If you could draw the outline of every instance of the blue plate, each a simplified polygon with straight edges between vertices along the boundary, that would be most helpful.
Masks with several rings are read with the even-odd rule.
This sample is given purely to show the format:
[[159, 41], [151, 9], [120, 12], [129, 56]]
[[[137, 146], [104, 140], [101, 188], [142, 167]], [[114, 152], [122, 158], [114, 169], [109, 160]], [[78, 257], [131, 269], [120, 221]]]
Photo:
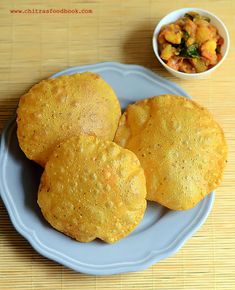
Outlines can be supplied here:
[[[55, 230], [45, 222], [36, 203], [38, 186], [42, 169], [34, 163], [28, 160], [19, 148], [16, 133], [16, 124], [13, 120], [4, 131], [2, 135], [0, 153], [0, 192], [13, 224], [19, 233], [27, 239], [35, 250], [44, 256], [77, 271], [89, 274], [100, 275], [105, 275], [142, 270], [178, 251], [189, 237], [200, 227], [207, 217], [213, 205], [214, 193], [210, 194], [193, 209], [186, 211], [171, 211], [155, 203], [148, 203], [147, 211], [140, 225], [129, 236], [114, 244], [110, 245], [96, 240], [90, 243], [80, 243]], [[78, 72], [91, 71], [99, 73], [115, 90], [123, 108], [131, 102], [159, 94], [175, 94], [189, 97], [186, 92], [175, 84], [160, 77], [143, 67], [135, 65], [128, 65], [109, 62], [71, 68], [58, 73], [52, 77], [57, 77], [64, 74], [72, 74]]]

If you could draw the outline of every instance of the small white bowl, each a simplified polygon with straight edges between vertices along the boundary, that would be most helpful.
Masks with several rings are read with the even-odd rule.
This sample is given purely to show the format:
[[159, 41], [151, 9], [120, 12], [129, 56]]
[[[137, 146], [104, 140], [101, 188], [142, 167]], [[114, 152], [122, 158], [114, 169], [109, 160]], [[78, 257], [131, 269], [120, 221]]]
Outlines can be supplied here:
[[[155, 54], [161, 64], [172, 74], [177, 77], [184, 79], [195, 79], [204, 78], [219, 67], [223, 62], [227, 56], [230, 44], [230, 40], [227, 28], [224, 24], [218, 17], [211, 13], [205, 10], [197, 8], [185, 8], [176, 10], [168, 14], [163, 18], [161, 20], [157, 25], [154, 31], [152, 41]], [[185, 15], [184, 14], [190, 11], [198, 12], [199, 14], [210, 18], [212, 24], [217, 28], [219, 33], [224, 39], [224, 43], [221, 48], [222, 59], [214, 66], [208, 70], [204, 72], [198, 73], [186, 73], [177, 71], [168, 66], [159, 56], [158, 48], [157, 37], [163, 25], [165, 25], [174, 22]]]

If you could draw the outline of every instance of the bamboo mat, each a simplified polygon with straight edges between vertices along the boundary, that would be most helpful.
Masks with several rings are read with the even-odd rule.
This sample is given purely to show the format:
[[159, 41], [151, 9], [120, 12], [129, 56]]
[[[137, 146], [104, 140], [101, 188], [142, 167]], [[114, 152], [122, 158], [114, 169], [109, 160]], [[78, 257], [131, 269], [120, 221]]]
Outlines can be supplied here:
[[[234, 174], [235, 164], [235, 61], [234, 39], [235, 33], [235, 2], [231, 0], [213, 1], [166, 1], [152, 0], [92, 1], [17, 1], [1, 0], [0, 9], [0, 130], [16, 109], [19, 96], [25, 92], [32, 84], [58, 71], [71, 66], [107, 61], [116, 61], [143, 65], [180, 85], [197, 101], [211, 110], [224, 129], [229, 145], [229, 160], [222, 186], [217, 190], [215, 203], [212, 212], [204, 225], [186, 244], [177, 254], [141, 272], [103, 277], [88, 276], [76, 273], [41, 256], [17, 233], [11, 224], [4, 206], [0, 200], [0, 289], [127, 289], [235, 289], [235, 178]], [[220, 16], [229, 29], [231, 40], [231, 48], [227, 59], [220, 69], [207, 80], [183, 81], [170, 76], [157, 62], [152, 51], [151, 37], [155, 24], [169, 11], [187, 6], [204, 8]], [[93, 13], [87, 14], [11, 14], [8, 9], [49, 9], [47, 8], [84, 9], [92, 9]]]

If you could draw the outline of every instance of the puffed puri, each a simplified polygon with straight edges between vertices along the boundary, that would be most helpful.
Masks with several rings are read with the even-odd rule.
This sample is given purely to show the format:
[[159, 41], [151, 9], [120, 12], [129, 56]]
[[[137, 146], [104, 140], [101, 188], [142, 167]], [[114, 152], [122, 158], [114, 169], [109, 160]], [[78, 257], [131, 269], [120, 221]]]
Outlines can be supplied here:
[[97, 74], [89, 72], [70, 75], [64, 75], [57, 78], [46, 79], [35, 85], [24, 95], [20, 99], [17, 111], [17, 134], [20, 146], [27, 157], [44, 167], [55, 147], [61, 142], [74, 135], [85, 134], [94, 135], [104, 140], [113, 140], [121, 113], [120, 104], [116, 95], [110, 85], [106, 82]]
[[143, 218], [146, 207], [146, 181], [143, 169], [138, 159], [134, 153], [117, 145], [114, 142], [101, 140], [93, 136], [81, 135], [70, 138], [56, 147], [48, 161], [41, 179], [38, 195], [38, 203], [45, 218], [55, 229], [81, 242], [89, 242], [97, 238], [109, 243], [114, 243], [128, 235], [133, 231]]
[[114, 141], [121, 146], [134, 152], [138, 157], [146, 175], [147, 191], [147, 198], [148, 200], [157, 202], [172, 210], [186, 210], [195, 206], [208, 194], [220, 185], [226, 163], [227, 155], [227, 146], [223, 131], [210, 112], [195, 102], [184, 97], [172, 95], [162, 95], [142, 100], [128, 106], [120, 120], [119, 125]]

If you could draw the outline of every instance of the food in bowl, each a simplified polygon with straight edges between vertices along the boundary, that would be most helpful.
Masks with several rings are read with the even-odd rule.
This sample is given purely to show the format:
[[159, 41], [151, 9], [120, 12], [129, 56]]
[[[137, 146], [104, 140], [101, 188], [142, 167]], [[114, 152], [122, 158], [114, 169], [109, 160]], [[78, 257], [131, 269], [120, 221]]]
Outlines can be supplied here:
[[187, 73], [201, 73], [215, 66], [222, 58], [221, 50], [224, 40], [219, 33], [216, 27], [210, 23], [210, 18], [201, 15], [195, 12], [187, 12], [184, 16], [180, 18], [175, 22], [163, 26], [158, 34], [157, 39], [159, 50], [159, 54], [161, 58], [167, 65], [175, 70]]

